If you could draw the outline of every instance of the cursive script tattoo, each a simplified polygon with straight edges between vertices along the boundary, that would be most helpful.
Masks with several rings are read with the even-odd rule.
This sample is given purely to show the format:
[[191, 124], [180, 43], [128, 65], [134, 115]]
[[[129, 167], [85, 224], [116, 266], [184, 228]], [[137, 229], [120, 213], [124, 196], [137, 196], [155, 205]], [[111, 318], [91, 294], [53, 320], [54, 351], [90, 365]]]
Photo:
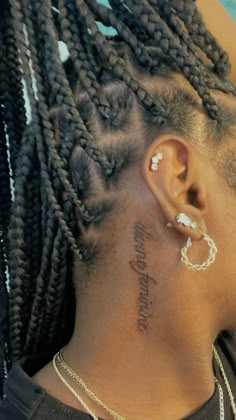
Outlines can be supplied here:
[[135, 260], [130, 261], [130, 265], [132, 269], [136, 274], [138, 278], [139, 284], [138, 311], [138, 329], [142, 332], [146, 331], [148, 327], [148, 321], [151, 316], [150, 306], [152, 302], [151, 303], [150, 296], [150, 283], [156, 285], [157, 283], [155, 279], [148, 274], [145, 247], [145, 241], [151, 237], [151, 234], [147, 230], [145, 226], [142, 222], [136, 222], [134, 226], [135, 257]]

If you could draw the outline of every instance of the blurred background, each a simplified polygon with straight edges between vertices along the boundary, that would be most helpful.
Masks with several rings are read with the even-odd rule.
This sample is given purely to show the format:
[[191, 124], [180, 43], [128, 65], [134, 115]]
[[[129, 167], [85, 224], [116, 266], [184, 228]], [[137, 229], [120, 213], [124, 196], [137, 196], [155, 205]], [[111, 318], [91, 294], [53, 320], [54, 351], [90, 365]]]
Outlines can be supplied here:
[[[236, 20], [236, 0], [220, 0], [222, 4], [227, 10], [234, 19]], [[61, 43], [60, 48], [62, 58], [63, 62], [68, 56], [67, 51], [65, 46]], [[99, 25], [99, 26], [105, 33], [109, 35], [113, 35], [114, 33], [113, 29], [111, 28], [103, 27], [103, 25]], [[108, 0], [96, 0], [100, 3], [104, 5], [109, 5]], [[208, 1], [210, 0], [205, 0]]]
[[229, 12], [236, 21], [236, 0], [222, 0], [221, 2], [224, 6]]
[[[221, 0], [221, 2], [224, 6], [234, 18], [236, 21], [236, 0]], [[106, 5], [108, 4], [108, 0], [97, 0], [102, 4]], [[210, 0], [205, 0], [208, 1]]]

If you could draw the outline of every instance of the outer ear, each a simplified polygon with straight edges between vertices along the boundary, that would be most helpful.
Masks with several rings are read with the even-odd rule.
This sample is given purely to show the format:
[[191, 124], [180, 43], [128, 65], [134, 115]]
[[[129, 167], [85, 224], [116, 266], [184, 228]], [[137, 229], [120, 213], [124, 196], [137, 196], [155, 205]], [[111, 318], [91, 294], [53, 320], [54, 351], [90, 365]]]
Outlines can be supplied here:
[[[205, 215], [207, 207], [207, 185], [202, 156], [184, 140], [174, 135], [163, 135], [156, 139], [151, 145], [146, 153], [142, 168], [145, 181], [158, 201], [160, 206], [167, 221], [171, 223], [175, 229], [184, 234], [191, 236], [192, 239], [197, 240], [202, 237], [201, 232], [206, 232]], [[176, 218], [179, 213], [184, 213], [197, 223], [197, 229], [194, 230], [177, 223]], [[163, 157], [158, 166], [158, 170], [152, 170], [152, 158], [159, 152], [163, 153]]]

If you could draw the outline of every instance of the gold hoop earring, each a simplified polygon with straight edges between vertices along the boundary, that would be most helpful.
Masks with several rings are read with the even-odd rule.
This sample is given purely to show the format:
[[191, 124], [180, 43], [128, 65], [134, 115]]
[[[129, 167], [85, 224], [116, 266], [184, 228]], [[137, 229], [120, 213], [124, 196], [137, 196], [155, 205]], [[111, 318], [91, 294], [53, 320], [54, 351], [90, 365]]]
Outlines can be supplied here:
[[185, 247], [181, 249], [181, 254], [182, 256], [181, 261], [190, 269], [196, 271], [205, 270], [209, 268], [209, 266], [215, 262], [216, 256], [218, 250], [212, 238], [208, 235], [202, 232], [201, 232], [203, 236], [202, 235], [202, 239], [206, 241], [208, 243], [209, 249], [209, 256], [207, 260], [201, 264], [192, 264], [187, 255], [188, 250], [192, 245], [192, 241], [190, 237], [188, 238], [187, 243]]
[[[216, 256], [218, 250], [215, 243], [212, 238], [208, 235], [199, 230], [199, 231], [202, 235], [202, 239], [206, 241], [208, 243], [209, 249], [209, 256], [207, 260], [201, 264], [193, 264], [189, 259], [187, 254], [188, 250], [192, 247], [192, 240], [190, 236], [187, 240], [186, 246], [181, 249], [181, 257], [182, 255], [181, 261], [190, 269], [196, 271], [205, 270], [209, 268], [209, 266], [215, 262]], [[186, 227], [188, 227], [194, 230], [197, 229], [197, 223], [191, 220], [188, 216], [183, 213], [181, 213], [176, 218], [177, 222], [182, 224]]]

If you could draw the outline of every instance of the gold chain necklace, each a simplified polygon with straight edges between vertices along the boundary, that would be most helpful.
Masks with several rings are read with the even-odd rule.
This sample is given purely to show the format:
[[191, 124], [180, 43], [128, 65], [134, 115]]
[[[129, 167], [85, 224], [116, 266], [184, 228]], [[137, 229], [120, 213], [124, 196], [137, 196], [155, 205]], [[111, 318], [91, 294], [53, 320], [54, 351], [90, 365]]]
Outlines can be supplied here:
[[[80, 385], [80, 386], [92, 400], [105, 409], [114, 419], [119, 420], [126, 420], [126, 419], [118, 414], [101, 401], [87, 386], [85, 383], [74, 371], [65, 361], [62, 355], [62, 351], [61, 349], [54, 357], [53, 362], [54, 368], [58, 375], [58, 371], [60, 373], [56, 365], [56, 362], [58, 362], [60, 366], [61, 366], [68, 376], [72, 378], [74, 382], [75, 382]], [[70, 385], [61, 374], [62, 378], [60, 377], [61, 381], [63, 377], [63, 382], [64, 384], [82, 404], [84, 407], [84, 403], [82, 399]], [[90, 411], [90, 413], [94, 420], [98, 420], [98, 419], [95, 414]]]
[[[93, 420], [99, 420], [97, 416], [92, 412], [82, 398], [66, 380], [62, 375], [59, 370], [57, 366], [57, 362], [69, 377], [81, 387], [89, 397], [99, 405], [105, 409], [114, 419], [119, 420], [127, 420], [121, 416], [111, 409], [105, 404], [89, 389], [85, 383], [76, 373], [65, 361], [63, 357], [62, 350], [61, 350], [53, 357], [53, 365], [56, 372], [59, 377], [63, 383], [93, 418]], [[228, 393], [233, 414], [235, 420], [236, 420], [236, 407], [234, 398], [229, 381], [225, 372], [224, 367], [218, 352], [213, 345], [213, 353], [216, 361], [219, 368], [226, 387]], [[222, 387], [217, 378], [215, 376], [215, 382], [218, 389], [219, 395], [220, 420], [225, 420], [224, 399], [224, 395]]]
[[213, 353], [216, 361], [221, 373], [223, 379], [225, 384], [230, 401], [232, 411], [234, 416], [234, 420], [236, 420], [236, 406], [235, 401], [230, 384], [225, 371], [222, 361], [218, 352], [214, 345], [213, 347]]
[[59, 370], [56, 364], [56, 356], [54, 356], [53, 361], [53, 365], [56, 373], [63, 383], [69, 390], [74, 396], [81, 404], [88, 413], [92, 416], [93, 420], [99, 420], [95, 414], [94, 414], [83, 400], [75, 390], [70, 385], [62, 375]]

